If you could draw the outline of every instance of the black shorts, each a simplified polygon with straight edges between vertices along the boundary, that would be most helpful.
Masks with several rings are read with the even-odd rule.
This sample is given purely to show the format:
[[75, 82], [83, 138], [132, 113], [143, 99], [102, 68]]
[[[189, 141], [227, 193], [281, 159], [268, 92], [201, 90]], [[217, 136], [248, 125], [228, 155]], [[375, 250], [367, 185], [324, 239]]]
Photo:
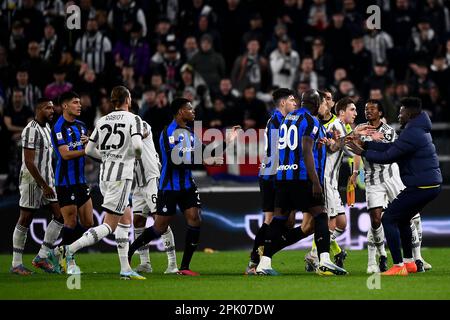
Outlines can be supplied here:
[[320, 199], [313, 198], [312, 187], [312, 182], [309, 180], [299, 180], [297, 181], [277, 181], [275, 185], [276, 185], [275, 208], [281, 208], [282, 212], [286, 212], [296, 210], [304, 212], [308, 212], [312, 208], [318, 206], [324, 206], [324, 199], [323, 194]]
[[198, 191], [196, 187], [185, 190], [178, 191], [166, 190], [158, 190], [157, 205], [157, 215], [166, 216], [171, 216], [176, 214], [176, 209], [177, 205], [182, 212], [190, 208], [195, 207], [201, 208], [200, 196]]
[[91, 199], [90, 195], [90, 191], [89, 187], [85, 184], [76, 184], [78, 185], [62, 186], [56, 186], [56, 191], [58, 199], [59, 204], [61, 208], [70, 205], [76, 205], [78, 208], [82, 206], [90, 199]]
[[275, 199], [275, 182], [273, 179], [265, 180], [261, 178], [259, 178], [259, 182], [261, 201], [262, 211], [265, 212], [272, 212], [274, 211]]

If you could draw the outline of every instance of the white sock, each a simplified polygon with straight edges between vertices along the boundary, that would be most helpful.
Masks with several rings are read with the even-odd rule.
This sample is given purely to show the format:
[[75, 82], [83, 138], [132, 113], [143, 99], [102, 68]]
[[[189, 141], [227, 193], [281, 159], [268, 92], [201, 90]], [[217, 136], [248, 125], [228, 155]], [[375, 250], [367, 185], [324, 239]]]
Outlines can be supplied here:
[[39, 257], [43, 258], [47, 258], [48, 254], [48, 252], [52, 249], [54, 244], [58, 238], [62, 228], [63, 228], [63, 224], [53, 219], [48, 225], [44, 236], [44, 240], [38, 253]]
[[377, 264], [376, 262], [376, 258], [377, 248], [374, 242], [373, 231], [372, 233], [372, 228], [369, 228], [367, 235], [368, 251], [368, 265], [372, 265]]
[[262, 256], [260, 260], [260, 262], [257, 267], [257, 271], [261, 271], [265, 269], [272, 269], [271, 262], [271, 258], [270, 258], [266, 256]]
[[345, 231], [345, 229], [343, 230], [339, 228], [336, 227], [334, 231], [332, 233], [330, 239], [331, 241], [335, 240], [342, 235]]
[[403, 263], [409, 263], [414, 262], [414, 259], [410, 258], [403, 258]]
[[331, 262], [330, 257], [328, 252], [322, 252], [320, 255], [319, 260], [321, 263], [326, 262], [332, 263]]
[[[422, 232], [422, 228], [421, 217], [419, 213], [413, 217], [411, 221], [415, 226], [417, 232], [418, 240], [418, 253], [420, 256], [420, 260], [424, 260], [423, 259], [421, 256], [421, 251], [422, 237], [423, 239]], [[414, 247], [413, 249], [413, 255], [414, 253]]]
[[13, 256], [12, 267], [15, 267], [21, 264], [23, 264], [22, 257], [27, 237], [28, 228], [22, 226], [18, 224], [17, 224], [14, 230], [13, 237]]
[[377, 247], [378, 251], [381, 256], [387, 256], [387, 253], [386, 253], [384, 241], [385, 237], [384, 233], [384, 229], [382, 225], [379, 225], [381, 226], [377, 229], [373, 229], [372, 227], [372, 232], [375, 246]]
[[[149, 244], [143, 246], [137, 250], [140, 257], [140, 264], [142, 265], [146, 264], [150, 264], [149, 249]], [[134, 228], [134, 235], [135, 239], [137, 238], [144, 232], [145, 228], [145, 227], [141, 228]]]
[[419, 242], [421, 246], [423, 236], [422, 229], [421, 217], [419, 213], [412, 218], [412, 222], [413, 222], [417, 230], [419, 241]]
[[420, 243], [418, 233], [415, 225], [412, 221], [411, 225], [412, 237], [412, 248], [413, 258], [416, 260], [422, 260]]
[[126, 272], [132, 271], [128, 261], [129, 239], [129, 233], [130, 225], [127, 225], [119, 223], [116, 229], [114, 234], [117, 245], [117, 249], [120, 262], [121, 273]]
[[317, 248], [318, 247], [314, 246], [312, 247], [310, 252], [312, 257], [318, 258], [318, 255]]
[[111, 227], [108, 224], [104, 223], [96, 227], [91, 228], [83, 234], [84, 235], [70, 245], [68, 247], [69, 254], [73, 254], [85, 247], [91, 246], [110, 234], [112, 231]]
[[176, 256], [175, 247], [174, 236], [170, 226], [168, 226], [167, 231], [163, 234], [161, 236], [167, 256], [168, 260], [168, 266], [177, 266]]

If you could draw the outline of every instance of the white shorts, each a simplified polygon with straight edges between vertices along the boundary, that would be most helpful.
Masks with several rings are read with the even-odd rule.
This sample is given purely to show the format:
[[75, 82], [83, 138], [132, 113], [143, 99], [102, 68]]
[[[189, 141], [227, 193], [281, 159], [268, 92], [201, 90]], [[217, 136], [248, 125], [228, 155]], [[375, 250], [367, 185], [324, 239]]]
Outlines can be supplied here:
[[329, 218], [333, 218], [337, 216], [337, 215], [341, 213], [345, 213], [345, 210], [337, 185], [335, 186], [329, 183], [328, 183], [326, 179], [324, 179], [324, 188], [325, 206], [327, 210]]
[[151, 214], [156, 213], [156, 203], [158, 191], [158, 178], [151, 178], [147, 184], [141, 187], [137, 186], [135, 188], [132, 199], [133, 210], [133, 214], [139, 215], [147, 218]]
[[51, 187], [55, 194], [55, 198], [49, 199], [44, 197], [42, 189], [36, 184], [21, 184], [19, 186], [20, 198], [19, 203], [19, 207], [26, 209], [30, 209], [34, 210], [53, 202], [57, 202], [56, 191], [52, 185]]
[[102, 207], [112, 213], [119, 215], [123, 215], [126, 208], [129, 202], [129, 196], [131, 192], [132, 182], [131, 178], [126, 180], [116, 181], [100, 181], [100, 190], [103, 196], [103, 202]]
[[369, 210], [371, 209], [380, 207], [385, 208], [387, 207], [388, 203], [392, 202], [397, 196], [405, 187], [399, 177], [393, 176], [392, 178], [382, 183], [377, 184], [373, 185], [366, 185], [366, 196], [367, 206]]

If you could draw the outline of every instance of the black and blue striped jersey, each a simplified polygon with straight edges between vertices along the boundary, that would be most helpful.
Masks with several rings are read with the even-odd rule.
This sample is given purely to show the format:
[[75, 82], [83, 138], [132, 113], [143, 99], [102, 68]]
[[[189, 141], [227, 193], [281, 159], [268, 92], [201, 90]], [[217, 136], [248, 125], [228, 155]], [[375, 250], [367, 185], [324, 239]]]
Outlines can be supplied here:
[[81, 140], [81, 136], [87, 134], [87, 129], [85, 124], [78, 120], [71, 122], [65, 120], [63, 116], [60, 116], [51, 131], [52, 142], [57, 159], [55, 174], [55, 186], [66, 186], [80, 184], [85, 184], [86, 182], [84, 171], [85, 165], [85, 160], [84, 156], [70, 160], [64, 160], [61, 155], [58, 148], [63, 145], [67, 145], [70, 151], [77, 150], [84, 150], [84, 145]]
[[265, 131], [265, 152], [264, 156], [259, 172], [259, 177], [264, 180], [274, 179], [277, 173], [278, 163], [278, 152], [279, 128], [282, 122], [284, 117], [282, 113], [277, 109], [275, 109], [270, 119], [268, 120]]
[[281, 125], [279, 131], [279, 142], [278, 146], [279, 152], [279, 162], [276, 179], [279, 181], [302, 180], [308, 180], [308, 175], [302, 151], [302, 137], [310, 137], [314, 140], [313, 155], [317, 172], [321, 183], [323, 183], [323, 173], [325, 165], [326, 153], [325, 146], [318, 144], [319, 140], [327, 135], [325, 130], [316, 117], [312, 116], [310, 112], [305, 108], [300, 108], [288, 114]]
[[174, 120], [164, 129], [160, 136], [160, 145], [162, 165], [160, 180], [159, 185], [159, 190], [168, 190], [177, 191], [190, 189], [196, 186], [192, 176], [192, 168], [202, 164], [202, 156], [203, 146], [201, 142], [190, 127], [180, 127]]

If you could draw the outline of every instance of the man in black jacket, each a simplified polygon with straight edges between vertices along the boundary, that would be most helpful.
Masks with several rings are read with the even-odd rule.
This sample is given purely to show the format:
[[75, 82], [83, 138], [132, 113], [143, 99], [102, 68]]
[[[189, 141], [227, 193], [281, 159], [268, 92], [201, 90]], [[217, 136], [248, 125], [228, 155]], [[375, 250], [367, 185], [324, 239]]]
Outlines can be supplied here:
[[[418, 271], [413, 259], [412, 251], [410, 219], [427, 204], [437, 197], [441, 190], [442, 177], [437, 154], [431, 135], [431, 121], [427, 113], [422, 110], [421, 99], [408, 97], [401, 100], [399, 120], [403, 130], [396, 141], [392, 143], [386, 143], [368, 142], [365, 146], [365, 150], [353, 143], [348, 143], [355, 153], [363, 156], [370, 162], [385, 164], [397, 162], [400, 169], [400, 176], [406, 188], [390, 203], [383, 216], [382, 221], [388, 246], [391, 252], [394, 264], [392, 268], [382, 274], [385, 275], [399, 275], [404, 276]], [[381, 135], [371, 135], [374, 140], [380, 139]], [[402, 246], [404, 259], [402, 255], [400, 245]]]

